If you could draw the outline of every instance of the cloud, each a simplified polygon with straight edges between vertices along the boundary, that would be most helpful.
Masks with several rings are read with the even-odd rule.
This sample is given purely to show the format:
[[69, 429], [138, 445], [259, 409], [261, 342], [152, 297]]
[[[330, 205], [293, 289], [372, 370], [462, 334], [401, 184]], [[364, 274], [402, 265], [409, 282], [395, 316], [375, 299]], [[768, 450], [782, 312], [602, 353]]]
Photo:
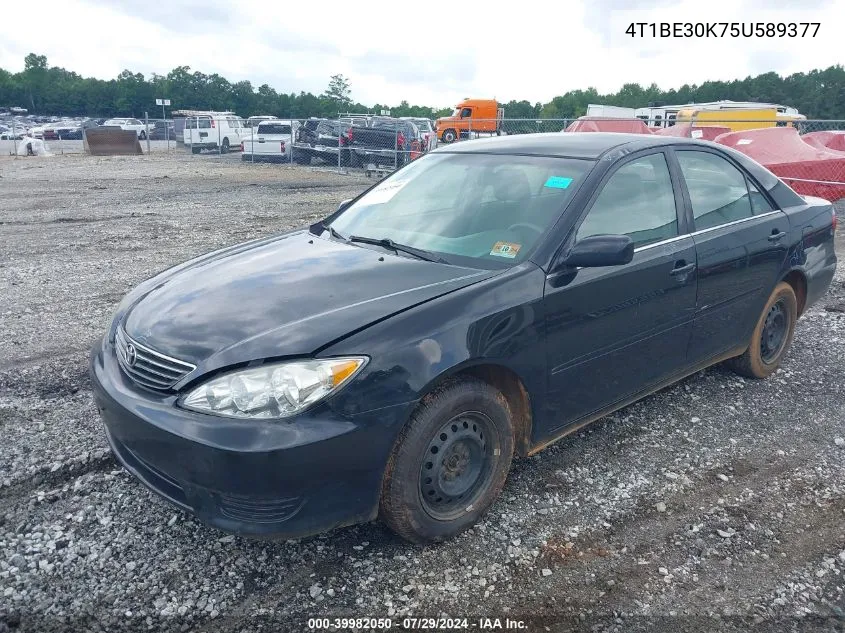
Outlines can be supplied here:
[[[208, 74], [217, 73], [234, 82], [248, 79], [255, 87], [265, 83], [282, 92], [323, 92], [332, 74], [341, 73], [350, 78], [353, 99], [366, 103], [396, 104], [403, 99], [416, 104], [451, 106], [464, 97], [511, 99], [546, 102], [569, 90], [595, 87], [601, 92], [615, 92], [626, 82], [672, 87], [718, 79], [729, 80], [769, 71], [787, 74], [841, 63], [837, 17], [845, 14], [845, 0], [806, 0], [799, 5], [789, 0], [647, 0], [634, 3], [627, 0], [573, 0], [563, 3], [517, 6], [504, 13], [491, 9], [490, 19], [474, 19], [472, 14], [415, 6], [393, 6], [388, 10], [351, 10], [347, 1], [324, 0], [312, 11], [304, 6], [269, 5], [263, 0], [171, 0], [156, 5], [145, 0], [39, 0], [39, 16], [61, 15], [61, 20], [39, 19], [37, 29], [5, 29], [0, 42], [0, 68], [21, 71], [26, 53], [46, 54], [48, 62], [90, 77], [113, 78], [125, 69], [146, 74], [165, 74], [181, 64]], [[822, 23], [816, 38], [632, 38], [623, 33], [630, 21], [651, 23], [665, 21], [780, 21], [789, 19]], [[31, 9], [17, 1], [3, 10], [4, 23], [27, 24], [32, 21]]]

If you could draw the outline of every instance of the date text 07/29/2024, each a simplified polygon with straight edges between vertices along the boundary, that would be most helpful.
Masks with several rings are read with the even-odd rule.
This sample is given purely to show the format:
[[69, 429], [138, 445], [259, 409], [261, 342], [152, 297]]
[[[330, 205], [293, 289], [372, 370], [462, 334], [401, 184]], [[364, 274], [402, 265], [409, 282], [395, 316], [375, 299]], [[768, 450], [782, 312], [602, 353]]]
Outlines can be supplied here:
[[527, 624], [524, 620], [507, 618], [489, 617], [471, 618], [434, 618], [405, 616], [402, 620], [394, 620], [390, 618], [329, 618], [325, 617], [309, 618], [306, 624], [309, 630], [341, 631], [350, 629], [399, 630], [426, 630], [435, 631], [458, 630], [527, 630]]
[[820, 22], [654, 22], [630, 22], [624, 34], [634, 38], [800, 38], [814, 38], [819, 34]]

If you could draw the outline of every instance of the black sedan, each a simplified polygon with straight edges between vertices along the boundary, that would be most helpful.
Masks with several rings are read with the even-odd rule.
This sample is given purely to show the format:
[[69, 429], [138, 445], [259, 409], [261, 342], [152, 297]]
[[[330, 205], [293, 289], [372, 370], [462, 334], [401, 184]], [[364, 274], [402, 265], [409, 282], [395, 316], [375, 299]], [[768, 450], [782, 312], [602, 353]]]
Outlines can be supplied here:
[[296, 537], [377, 518], [414, 543], [443, 540], [471, 526], [492, 506], [504, 484], [513, 457], [530, 455], [582, 426], [701, 369], [723, 361], [744, 376], [763, 379], [775, 371], [788, 351], [797, 319], [826, 292], [835, 271], [834, 234], [837, 219], [828, 201], [800, 197], [766, 169], [733, 150], [693, 139], [593, 133], [531, 135], [469, 141], [432, 152], [390, 176], [311, 227], [227, 248], [182, 264], [144, 282], [121, 302], [107, 334], [91, 353], [91, 371], [96, 399], [114, 455], [128, 470], [160, 495], [221, 530], [256, 536]]

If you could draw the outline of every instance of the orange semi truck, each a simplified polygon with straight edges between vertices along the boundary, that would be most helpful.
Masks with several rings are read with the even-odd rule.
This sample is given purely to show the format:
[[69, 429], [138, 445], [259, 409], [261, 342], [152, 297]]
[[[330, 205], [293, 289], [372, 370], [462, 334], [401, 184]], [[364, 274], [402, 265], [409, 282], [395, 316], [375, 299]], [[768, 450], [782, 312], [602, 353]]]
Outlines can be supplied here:
[[460, 138], [469, 138], [473, 133], [500, 134], [504, 111], [496, 100], [482, 99], [466, 99], [457, 104], [452, 115], [437, 119], [435, 126], [436, 134], [441, 142], [450, 143]]

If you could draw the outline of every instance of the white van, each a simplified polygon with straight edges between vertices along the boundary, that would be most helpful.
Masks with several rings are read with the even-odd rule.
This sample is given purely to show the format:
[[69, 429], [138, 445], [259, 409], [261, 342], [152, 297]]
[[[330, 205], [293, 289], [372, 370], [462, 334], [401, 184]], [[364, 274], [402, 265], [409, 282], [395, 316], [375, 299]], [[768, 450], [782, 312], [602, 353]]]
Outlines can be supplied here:
[[204, 149], [209, 149], [225, 153], [234, 148], [239, 149], [243, 138], [250, 134], [250, 129], [246, 127], [243, 120], [230, 112], [207, 112], [185, 118], [184, 144], [191, 149], [192, 153], [197, 154]]

